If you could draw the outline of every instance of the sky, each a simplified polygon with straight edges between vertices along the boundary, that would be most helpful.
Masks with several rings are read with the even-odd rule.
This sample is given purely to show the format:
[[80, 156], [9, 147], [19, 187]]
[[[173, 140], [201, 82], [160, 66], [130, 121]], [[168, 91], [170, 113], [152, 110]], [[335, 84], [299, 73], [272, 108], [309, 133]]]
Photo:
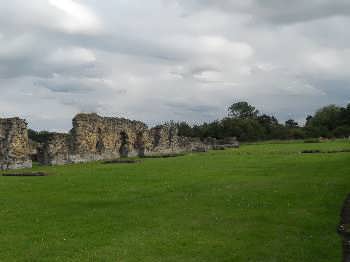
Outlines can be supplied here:
[[21, 0], [0, 0], [0, 118], [17, 116], [27, 119], [30, 128], [38, 130], [65, 131], [70, 130], [72, 117], [79, 112], [96, 112], [104, 116], [124, 117], [143, 121], [150, 125], [170, 120], [198, 123], [217, 119], [226, 115], [228, 106], [234, 102], [247, 101], [265, 113], [272, 114], [282, 121], [292, 118], [301, 122], [320, 107], [330, 104], [344, 106], [350, 102], [350, 5], [349, 0], [190, 0]]

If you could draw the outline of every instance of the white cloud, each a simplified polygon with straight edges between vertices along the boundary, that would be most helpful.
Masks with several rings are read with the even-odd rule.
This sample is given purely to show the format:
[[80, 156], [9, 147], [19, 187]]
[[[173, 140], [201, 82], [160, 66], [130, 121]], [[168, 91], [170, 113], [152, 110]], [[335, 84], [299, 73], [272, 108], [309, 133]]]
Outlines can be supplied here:
[[63, 65], [67, 64], [72, 65], [80, 65], [92, 63], [96, 61], [96, 57], [92, 51], [85, 48], [77, 47], [67, 47], [63, 48], [59, 48], [52, 53], [48, 58], [48, 63], [51, 63]]
[[222, 37], [218, 36], [204, 36], [199, 38], [198, 43], [196, 46], [196, 49], [201, 51], [202, 55], [210, 55], [210, 54], [228, 57], [231, 59], [235, 59], [242, 60], [250, 58], [254, 52], [253, 48], [247, 43], [239, 42], [228, 41], [228, 40]]
[[[282, 119], [293, 116], [297, 119], [328, 103], [347, 103], [350, 83], [350, 48], [346, 28], [350, 26], [348, 1], [338, 0], [322, 0], [283, 2], [275, 0], [224, 1], [202, 0], [174, 1], [152, 0], [142, 2], [135, 0], [122, 1], [68, 0], [12, 0], [0, 2], [0, 110], [3, 115], [17, 115], [28, 118], [35, 128], [68, 129], [73, 115], [80, 111], [94, 111], [107, 115], [119, 115], [152, 123], [171, 119], [178, 120], [203, 121], [215, 119], [224, 115], [228, 104], [238, 100], [247, 100], [266, 112], [275, 114]], [[45, 107], [45, 115], [39, 112]]]
[[309, 56], [309, 62], [311, 67], [315, 67], [316, 69], [327, 70], [333, 70], [337, 68], [341, 63], [341, 58], [340, 58], [335, 50], [325, 50], [320, 52], [314, 53]]
[[[8, 24], [14, 25], [16, 30], [11, 31], [12, 34], [21, 29], [47, 29], [72, 34], [78, 33], [81, 34], [93, 35], [98, 33], [102, 30], [103, 26], [99, 17], [91, 10], [83, 4], [73, 0], [33, 0], [29, 1], [21, 0], [13, 0], [0, 3], [0, 20], [4, 26]], [[4, 27], [3, 30], [8, 30], [9, 28]]]
[[7, 39], [4, 35], [1, 35], [0, 40], [0, 59], [7, 59], [12, 60], [21, 57], [26, 56], [31, 54], [33, 46], [35, 45], [35, 40], [31, 35], [27, 34], [21, 34], [23, 35], [18, 35]]
[[101, 23], [98, 18], [93, 12], [83, 5], [73, 0], [49, 0], [49, 4], [57, 9], [62, 12], [57, 20], [58, 25], [67, 32], [72, 33], [97, 33], [101, 28]]

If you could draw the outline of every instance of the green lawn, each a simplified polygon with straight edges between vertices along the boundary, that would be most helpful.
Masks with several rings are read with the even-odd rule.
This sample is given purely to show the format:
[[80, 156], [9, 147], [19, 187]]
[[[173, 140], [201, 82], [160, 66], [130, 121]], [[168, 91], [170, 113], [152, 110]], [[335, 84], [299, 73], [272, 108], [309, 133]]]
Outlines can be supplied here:
[[316, 154], [300, 154], [301, 150], [310, 149], [331, 150], [350, 149], [350, 141], [337, 141], [317, 144], [292, 143], [244, 145], [239, 149], [187, 155], [182, 157], [163, 159], [145, 159], [142, 163], [109, 165], [94, 163], [56, 167], [37, 167], [33, 169], [49, 172], [53, 176], [43, 177], [0, 177], [0, 261], [150, 261], [186, 261], [269, 261], [299, 261], [340, 261], [340, 240], [336, 232], [340, 209], [346, 194], [350, 192], [350, 153]]

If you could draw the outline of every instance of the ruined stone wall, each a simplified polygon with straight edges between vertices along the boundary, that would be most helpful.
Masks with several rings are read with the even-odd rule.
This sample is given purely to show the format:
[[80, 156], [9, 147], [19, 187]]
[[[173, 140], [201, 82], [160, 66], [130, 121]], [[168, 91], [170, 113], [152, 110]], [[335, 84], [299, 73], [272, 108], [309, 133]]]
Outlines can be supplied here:
[[[102, 117], [96, 114], [78, 114], [73, 120], [73, 128], [69, 134], [51, 134], [48, 139], [39, 150], [38, 159], [41, 164], [50, 165], [85, 162], [100, 160], [108, 160], [123, 157], [181, 153], [186, 152], [206, 152], [209, 148], [210, 150], [217, 141], [206, 141], [202, 142], [199, 138], [193, 138], [179, 137], [176, 125], [170, 124], [161, 125], [150, 129], [144, 123], [137, 121], [133, 121], [122, 118]], [[232, 143], [234, 139], [228, 141]]]
[[151, 136], [153, 140], [153, 148], [150, 154], [165, 153], [173, 153], [196, 152], [206, 152], [212, 148], [211, 144], [200, 140], [200, 138], [196, 138], [184, 137], [178, 136], [178, 130], [176, 126], [169, 124], [159, 126], [151, 129]]
[[67, 164], [72, 162], [70, 158], [71, 154], [71, 136], [68, 134], [53, 133], [48, 136], [47, 141], [38, 147], [37, 159], [40, 164], [47, 165], [62, 165]]
[[174, 125], [164, 125], [149, 129], [146, 124], [138, 121], [133, 121], [121, 118], [102, 117], [96, 114], [78, 114], [73, 120], [73, 128], [69, 135], [61, 134], [51, 134], [48, 139], [39, 149], [38, 159], [41, 164], [48, 165], [56, 165], [70, 163], [86, 162], [100, 160], [107, 160], [121, 157], [140, 156], [171, 153], [178, 153], [192, 150], [191, 142], [188, 139], [177, 137], [177, 130]]
[[38, 159], [41, 164], [48, 165], [53, 165], [94, 161], [99, 160], [106, 160], [130, 156], [143, 156], [152, 150], [152, 141], [150, 131], [144, 123], [137, 121], [132, 121], [121, 118], [102, 117], [95, 114], [78, 114], [73, 120], [73, 128], [69, 134], [51, 134], [47, 140], [39, 149]]
[[32, 161], [37, 161], [38, 153], [38, 148], [40, 147], [39, 143], [34, 141], [30, 139], [29, 138], [29, 143], [30, 157]]
[[184, 151], [189, 152], [206, 152], [209, 150], [224, 150], [230, 148], [239, 148], [240, 144], [239, 143], [235, 137], [228, 137], [223, 139], [209, 138], [204, 139], [203, 141], [199, 138], [180, 137], [178, 138], [179, 144], [179, 148]]
[[240, 146], [240, 144], [236, 137], [225, 137], [224, 139], [208, 138], [203, 142], [208, 145], [210, 149], [222, 148], [239, 148]]
[[138, 121], [133, 121], [121, 118], [101, 117], [96, 114], [79, 114], [73, 119], [72, 140], [72, 162], [82, 162], [94, 160], [111, 159], [120, 157], [143, 155], [145, 151], [151, 150], [151, 141], [147, 125]]
[[181, 144], [179, 138], [177, 134], [178, 132], [177, 128], [173, 125], [169, 124], [164, 124], [166, 125], [161, 125], [153, 128], [150, 130], [150, 134], [152, 141], [152, 149], [150, 153], [149, 151], [150, 154], [155, 153], [172, 153], [181, 151]]
[[26, 121], [18, 118], [10, 118], [6, 119], [0, 119], [0, 170], [13, 169], [24, 168], [28, 168], [32, 167], [32, 162], [30, 158], [30, 151], [28, 135], [27, 126]]

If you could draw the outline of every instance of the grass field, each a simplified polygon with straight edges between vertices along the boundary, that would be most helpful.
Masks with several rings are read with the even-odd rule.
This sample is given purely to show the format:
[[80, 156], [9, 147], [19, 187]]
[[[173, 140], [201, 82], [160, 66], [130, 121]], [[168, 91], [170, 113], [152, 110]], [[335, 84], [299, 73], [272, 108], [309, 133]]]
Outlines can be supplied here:
[[303, 150], [317, 149], [326, 151], [331, 150], [350, 149], [350, 141], [338, 141], [315, 144], [295, 143], [272, 143], [244, 145], [239, 149], [187, 155], [182, 157], [165, 159], [145, 159], [142, 163], [109, 165], [94, 163], [55, 167], [37, 167], [33, 169], [48, 172], [53, 176], [43, 177], [0, 177], [0, 261], [147, 261], [151, 262], [162, 261], [228, 261], [299, 261], [341, 261], [340, 240], [336, 232], [340, 209], [346, 194], [350, 192], [350, 153], [314, 154], [299, 154]]

